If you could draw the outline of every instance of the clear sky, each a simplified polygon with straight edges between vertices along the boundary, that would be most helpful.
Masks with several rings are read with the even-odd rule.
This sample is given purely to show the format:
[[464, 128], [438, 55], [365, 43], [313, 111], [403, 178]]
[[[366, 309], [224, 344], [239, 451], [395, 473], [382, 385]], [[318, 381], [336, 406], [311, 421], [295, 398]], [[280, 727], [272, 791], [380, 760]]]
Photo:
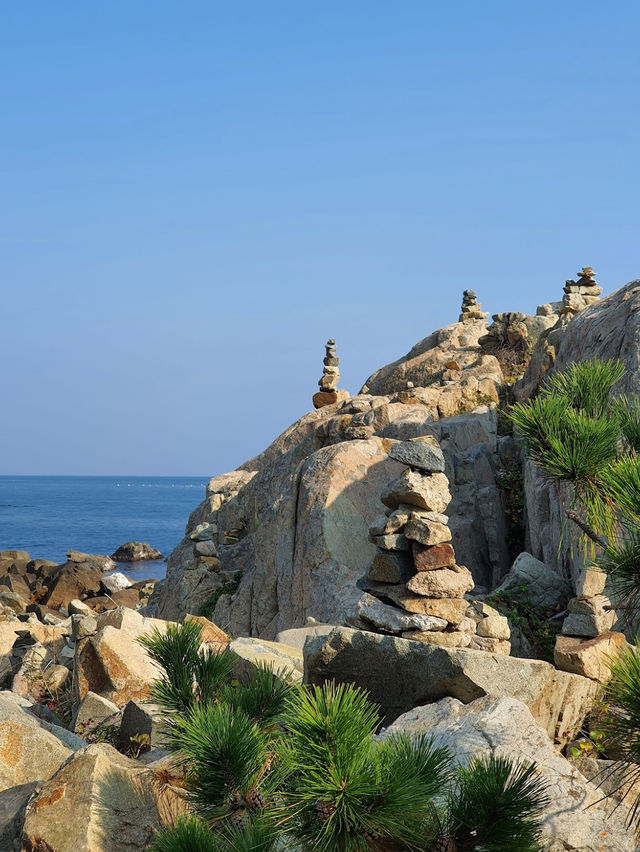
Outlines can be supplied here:
[[108, 2], [4, 2], [0, 26], [0, 474], [212, 474], [228, 470], [255, 454], [308, 409], [321, 372], [326, 337], [337, 337], [343, 387], [355, 393], [371, 371], [401, 355], [435, 328], [457, 320], [462, 290], [472, 286], [488, 311], [525, 310], [561, 296], [562, 284], [584, 264], [593, 265], [607, 293], [640, 275], [639, 207], [640, 189], [640, 5], [636, 1], [472, 2], [265, 2], [114, 0]]

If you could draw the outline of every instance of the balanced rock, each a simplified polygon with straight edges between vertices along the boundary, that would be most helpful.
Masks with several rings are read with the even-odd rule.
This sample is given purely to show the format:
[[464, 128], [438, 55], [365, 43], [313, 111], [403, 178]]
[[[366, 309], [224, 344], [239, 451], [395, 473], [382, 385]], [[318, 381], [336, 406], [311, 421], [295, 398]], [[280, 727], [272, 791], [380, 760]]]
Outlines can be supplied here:
[[622, 649], [627, 646], [624, 634], [617, 632], [608, 632], [590, 639], [561, 635], [557, 636], [554, 651], [554, 662], [557, 668], [589, 678], [602, 683], [607, 682], [611, 676], [611, 666]]
[[454, 566], [455, 562], [455, 552], [453, 546], [448, 542], [444, 542], [431, 546], [422, 545], [414, 541], [413, 548], [413, 562], [416, 572], [425, 571]]
[[608, 597], [600, 595], [587, 599], [572, 599], [568, 605], [569, 613], [563, 622], [562, 631], [563, 635], [590, 637], [595, 637], [611, 630], [617, 618], [616, 614]]
[[384, 505], [394, 509], [403, 503], [429, 511], [444, 512], [451, 501], [448, 479], [444, 473], [436, 473], [428, 476], [408, 468], [392, 483], [381, 499]]
[[447, 627], [447, 623], [444, 619], [429, 615], [411, 614], [383, 603], [376, 598], [365, 592], [358, 602], [356, 613], [363, 620], [389, 633], [398, 634], [408, 631], [416, 630], [421, 631], [440, 631]]
[[462, 598], [465, 593], [472, 590], [474, 586], [472, 575], [465, 566], [454, 566], [450, 568], [445, 568], [417, 573], [407, 584], [407, 589], [415, 594], [433, 598]]
[[404, 533], [406, 538], [423, 546], [435, 546], [444, 544], [450, 541], [452, 537], [451, 531], [448, 525], [424, 519], [417, 519], [409, 521], [405, 526]]

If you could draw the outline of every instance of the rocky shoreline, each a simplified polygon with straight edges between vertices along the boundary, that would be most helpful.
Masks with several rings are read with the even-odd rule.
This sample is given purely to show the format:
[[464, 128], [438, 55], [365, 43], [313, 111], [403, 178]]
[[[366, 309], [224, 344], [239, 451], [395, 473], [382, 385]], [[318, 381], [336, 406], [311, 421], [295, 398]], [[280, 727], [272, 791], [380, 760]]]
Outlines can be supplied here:
[[[504, 409], [512, 400], [530, 398], [553, 367], [593, 355], [622, 358], [628, 366], [625, 393], [639, 391], [640, 281], [602, 299], [592, 268], [586, 267], [565, 286], [563, 300], [539, 306], [535, 315], [501, 313], [488, 322], [474, 291], [465, 290], [459, 321], [424, 338], [403, 358], [374, 372], [355, 397], [337, 389], [339, 374], [335, 340], [329, 339], [314, 410], [304, 415], [259, 456], [209, 482], [203, 502], [189, 515], [184, 539], [169, 557], [166, 581], [123, 585], [113, 559], [70, 551], [63, 565], [32, 559], [23, 551], [0, 552], [0, 849], [10, 852], [144, 851], [159, 829], [189, 810], [184, 773], [166, 750], [166, 718], [152, 699], [153, 684], [163, 671], [140, 640], [191, 620], [199, 624], [201, 645], [215, 654], [230, 647], [237, 677], [262, 664], [301, 684], [354, 683], [366, 690], [384, 718], [381, 740], [394, 733], [431, 734], [463, 763], [480, 754], [532, 759], [552, 791], [541, 829], [549, 852], [634, 852], [637, 837], [627, 823], [632, 813], [611, 779], [622, 780], [614, 757], [592, 748], [600, 694], [612, 661], [633, 633], [621, 616], [624, 602], [611, 599], [604, 575], [563, 538], [562, 497], [523, 456], [517, 438], [505, 426]], [[124, 554], [150, 553], [127, 543]], [[597, 785], [606, 772], [608, 799]]]

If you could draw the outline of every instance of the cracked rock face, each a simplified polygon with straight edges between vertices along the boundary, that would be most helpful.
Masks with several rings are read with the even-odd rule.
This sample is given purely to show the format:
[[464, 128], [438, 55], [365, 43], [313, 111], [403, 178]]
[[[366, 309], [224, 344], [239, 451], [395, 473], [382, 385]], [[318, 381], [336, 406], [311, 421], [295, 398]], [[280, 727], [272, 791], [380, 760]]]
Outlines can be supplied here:
[[545, 813], [543, 825], [543, 838], [551, 852], [632, 852], [637, 849], [634, 833], [625, 827], [629, 809], [623, 802], [616, 811], [616, 800], [603, 800], [602, 792], [575, 769], [554, 747], [543, 728], [538, 724], [525, 704], [511, 697], [496, 698], [484, 697], [465, 705], [453, 698], [446, 698], [434, 704], [413, 709], [401, 716], [381, 734], [382, 738], [398, 733], [413, 735], [425, 732], [433, 736], [437, 745], [451, 748], [459, 762], [466, 764], [474, 757], [491, 754], [506, 755], [514, 759], [537, 763], [538, 770], [548, 785], [549, 805]]

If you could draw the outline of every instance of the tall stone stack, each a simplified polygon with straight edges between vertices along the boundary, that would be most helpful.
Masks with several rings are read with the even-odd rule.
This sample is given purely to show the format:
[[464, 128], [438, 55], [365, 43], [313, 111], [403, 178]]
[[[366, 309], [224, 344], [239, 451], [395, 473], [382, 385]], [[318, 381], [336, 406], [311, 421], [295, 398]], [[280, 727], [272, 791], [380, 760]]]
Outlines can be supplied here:
[[477, 300], [475, 291], [468, 289], [463, 292], [463, 297], [459, 322], [462, 322], [488, 318], [489, 314], [482, 311], [482, 306]]
[[[435, 438], [426, 436], [392, 444], [388, 456], [408, 466], [380, 498], [389, 511], [370, 528], [370, 539], [379, 548], [369, 572], [370, 588], [378, 598], [393, 601], [405, 618], [405, 629], [388, 632], [400, 632], [403, 637], [434, 645], [471, 648], [510, 654], [509, 622], [494, 609], [481, 602], [469, 602], [463, 597], [475, 587], [470, 571], [457, 563], [447, 516], [443, 514], [451, 499], [443, 454]], [[366, 620], [377, 622], [364, 604], [359, 614]], [[388, 625], [378, 618], [377, 626], [389, 630]]]
[[337, 389], [337, 385], [340, 377], [339, 364], [339, 359], [336, 354], [336, 343], [335, 339], [329, 339], [325, 345], [326, 353], [323, 362], [323, 373], [321, 378], [318, 383], [320, 390], [314, 394], [312, 401], [315, 408], [318, 409], [328, 405], [335, 404], [349, 395]]
[[595, 273], [592, 267], [584, 267], [577, 274], [579, 280], [567, 279], [564, 288], [564, 293], [561, 312], [562, 316], [572, 315], [576, 313], [589, 305], [598, 301], [602, 293], [602, 288], [597, 283], [595, 277]]

